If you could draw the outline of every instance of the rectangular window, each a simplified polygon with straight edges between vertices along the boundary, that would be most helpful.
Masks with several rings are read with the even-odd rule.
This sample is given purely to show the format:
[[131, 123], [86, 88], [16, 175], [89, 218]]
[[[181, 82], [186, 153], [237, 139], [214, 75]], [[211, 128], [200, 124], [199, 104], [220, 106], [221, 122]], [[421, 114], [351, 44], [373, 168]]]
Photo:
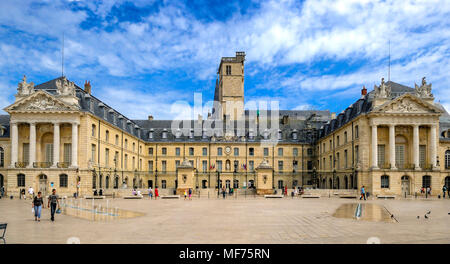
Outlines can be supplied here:
[[346, 150], [344, 150], [344, 168], [348, 168], [348, 151]]
[[389, 188], [389, 176], [385, 175], [381, 176], [381, 188]]
[[334, 167], [337, 167], [337, 169], [340, 169], [340, 153], [337, 153], [337, 157], [336, 155], [337, 161], [336, 159], [337, 166]]
[[405, 162], [405, 146], [403, 145], [396, 145], [395, 147], [396, 163], [396, 167], [402, 169], [404, 168]]
[[95, 163], [96, 159], [96, 146], [97, 145], [93, 144], [91, 146], [91, 161]]
[[71, 159], [72, 153], [71, 143], [64, 143], [64, 162], [69, 164], [71, 163]]
[[[51, 143], [47, 143], [46, 146], [46, 152], [45, 161], [48, 163], [52, 164], [53, 162], [53, 144]], [[95, 145], [94, 146], [95, 148]], [[95, 155], [94, 156], [95, 158]]]
[[278, 161], [278, 171], [282, 172], [283, 170], [283, 161]]
[[426, 145], [420, 145], [419, 148], [419, 163], [421, 164], [419, 164], [421, 168], [425, 168], [426, 156]]
[[128, 167], [128, 156], [129, 155], [125, 154], [124, 159], [124, 168], [127, 169]]
[[217, 161], [217, 171], [221, 172], [222, 170], [222, 161]]
[[249, 148], [249, 156], [254, 156], [254, 148]]
[[249, 170], [252, 171], [254, 170], [254, 161], [249, 161]]
[[282, 157], [283, 155], [283, 148], [278, 148], [278, 156]]
[[25, 175], [23, 174], [18, 174], [17, 177], [17, 187], [25, 187]]
[[115, 137], [115, 144], [118, 145], [119, 145], [119, 137], [117, 134]]
[[207, 156], [207, 148], [203, 148], [202, 150], [202, 154], [203, 156]]
[[194, 155], [194, 148], [190, 147], [189, 150], [189, 155], [192, 156]]
[[355, 126], [355, 138], [359, 138], [359, 127], [357, 126]]
[[163, 147], [162, 150], [162, 155], [167, 155], [167, 148]]
[[67, 188], [68, 184], [68, 176], [65, 174], [61, 174], [60, 176], [59, 174], [60, 181], [59, 179], [60, 185], [60, 187]]
[[385, 145], [378, 145], [378, 164], [377, 164], [379, 168], [383, 168], [387, 167], [385, 165]]
[[105, 150], [105, 167], [109, 167], [109, 150], [107, 147]]
[[219, 147], [217, 150], [217, 154], [218, 156], [222, 156], [222, 148]]
[[92, 137], [95, 137], [96, 135], [96, 125], [94, 124], [92, 124]]
[[341, 137], [337, 136], [337, 146], [341, 145], [340, 144], [340, 138]]
[[265, 157], [269, 156], [269, 149], [268, 148], [264, 148], [264, 155]]
[[161, 182], [162, 186], [162, 189], [166, 189], [167, 185], [166, 180], [162, 180]]
[[355, 146], [355, 163], [357, 164], [359, 161], [359, 146]]
[[132, 168], [134, 171], [135, 167], [135, 157], [132, 157]]
[[203, 172], [207, 172], [207, 168], [208, 170], [207, 165], [207, 161], [205, 160], [202, 161], [202, 166]]
[[307, 154], [308, 156], [312, 156], [313, 154], [313, 149], [312, 148], [308, 148], [307, 150]]
[[344, 135], [344, 143], [347, 143], [348, 141], [347, 133], [345, 130]]
[[226, 65], [226, 75], [231, 75], [231, 65]]
[[29, 143], [23, 143], [23, 152], [22, 159], [25, 164], [28, 164], [29, 160], [29, 153], [30, 155], [29, 147]]
[[110, 131], [106, 130], [105, 135], [105, 141], [108, 142], [109, 140], [109, 132]]
[[313, 168], [313, 161], [309, 160], [311, 161], [307, 161], [307, 170], [312, 170]]
[[234, 148], [234, 156], [239, 156], [239, 148]]
[[127, 149], [128, 145], [128, 139], [125, 139], [124, 148]]
[[333, 165], [333, 160], [331, 154], [329, 157], [329, 165], [330, 171], [332, 169]]
[[176, 156], [180, 156], [180, 148], [177, 147], [175, 150], [175, 154]]
[[149, 155], [152, 156], [153, 154], [153, 148], [149, 148]]
[[175, 162], [175, 166], [177, 169], [180, 165], [180, 162], [181, 161], [177, 160]]
[[296, 157], [298, 156], [298, 148], [293, 148], [293, 156]]
[[167, 168], [167, 161], [163, 160], [162, 163], [162, 171], [165, 172], [166, 172]]
[[151, 173], [153, 170], [153, 161], [148, 161], [148, 169]]
[[119, 152], [117, 151], [115, 152], [114, 161], [114, 166], [117, 167], [118, 167], [119, 157]]

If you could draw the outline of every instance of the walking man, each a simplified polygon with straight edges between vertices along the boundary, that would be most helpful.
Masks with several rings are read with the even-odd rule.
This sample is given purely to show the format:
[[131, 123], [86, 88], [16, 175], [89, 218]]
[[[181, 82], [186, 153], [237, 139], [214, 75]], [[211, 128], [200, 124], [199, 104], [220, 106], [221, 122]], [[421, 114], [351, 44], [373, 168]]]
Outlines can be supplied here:
[[153, 191], [151, 187], [149, 187], [148, 192], [149, 198], [152, 199], [153, 193]]
[[56, 210], [57, 206], [60, 207], [59, 204], [59, 198], [57, 194], [56, 196], [56, 189], [53, 189], [51, 195], [49, 195], [48, 202], [48, 206], [51, 210], [51, 221], [54, 221], [54, 217]]
[[363, 197], [365, 201], [366, 199], [365, 189], [363, 185], [361, 188], [361, 194], [360, 201]]
[[30, 197], [30, 199], [33, 199], [34, 195], [34, 189], [30, 186], [28, 190], [28, 193]]
[[443, 197], [444, 199], [447, 191], [447, 187], [445, 184], [442, 189], [443, 193]]

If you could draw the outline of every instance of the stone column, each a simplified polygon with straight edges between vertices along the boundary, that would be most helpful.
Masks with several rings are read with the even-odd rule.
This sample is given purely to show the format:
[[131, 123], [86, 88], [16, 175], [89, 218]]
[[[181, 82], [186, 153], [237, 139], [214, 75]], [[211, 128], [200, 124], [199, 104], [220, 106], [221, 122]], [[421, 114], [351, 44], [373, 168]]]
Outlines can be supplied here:
[[14, 122], [11, 122], [11, 167], [14, 168], [15, 166], [15, 164], [18, 160], [18, 123]]
[[413, 124], [413, 160], [415, 169], [418, 170], [420, 169], [419, 152], [419, 125], [415, 124], [414, 126]]
[[36, 125], [34, 122], [30, 122], [30, 140], [29, 159], [29, 163], [28, 167], [31, 168], [33, 168], [33, 164], [36, 160]]
[[53, 122], [54, 128], [53, 139], [53, 163], [52, 167], [57, 167], [58, 161], [59, 163], [60, 145], [60, 124], [56, 122], [54, 124]]
[[437, 131], [437, 127], [434, 123], [432, 126], [431, 124], [430, 139], [430, 153], [431, 157], [430, 158], [431, 164], [433, 169], [437, 168], [437, 163], [436, 159], [437, 153]]
[[78, 153], [78, 123], [72, 123], [72, 147], [71, 152], [72, 150], [71, 157], [71, 167], [77, 167], [78, 165], [77, 157]]
[[391, 124], [390, 126], [389, 124], [389, 153], [390, 159], [391, 169], [397, 169], [396, 166], [395, 146], [395, 125]]
[[378, 169], [378, 156], [377, 158], [378, 152], [377, 154], [378, 150], [377, 131], [377, 125], [372, 125], [372, 169]]

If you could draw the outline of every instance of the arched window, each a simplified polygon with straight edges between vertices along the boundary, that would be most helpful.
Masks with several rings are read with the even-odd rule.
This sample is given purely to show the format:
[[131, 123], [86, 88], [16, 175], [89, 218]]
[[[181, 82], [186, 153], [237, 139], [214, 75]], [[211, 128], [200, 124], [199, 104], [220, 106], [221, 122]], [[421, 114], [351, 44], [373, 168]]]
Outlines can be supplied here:
[[4, 150], [1, 146], [0, 149], [0, 167], [4, 167]]
[[422, 178], [422, 187], [425, 188], [431, 187], [431, 176], [428, 175], [424, 175]]
[[92, 177], [93, 177], [92, 180], [92, 188], [95, 189], [96, 189], [96, 178], [97, 178], [95, 174], [95, 172]]
[[446, 150], [445, 155], [445, 168], [448, 169], [450, 168], [450, 150]]
[[389, 176], [387, 175], [382, 175], [381, 178], [381, 188], [389, 188]]
[[65, 188], [67, 188], [68, 184], [68, 175], [66, 174], [60, 174], [59, 177], [59, 184], [60, 182], [59, 186]]
[[239, 188], [239, 180], [235, 179], [233, 182], [233, 188]]
[[117, 189], [118, 189], [119, 183], [119, 177], [117, 176], [115, 176], [114, 184], [114, 188]]
[[109, 187], [109, 182], [110, 178], [108, 174], [105, 179], [105, 188], [108, 189]]
[[25, 187], [25, 175], [23, 174], [18, 174], [17, 177], [17, 187]]
[[447, 176], [445, 179], [445, 185], [447, 188], [448, 190], [450, 187], [450, 176]]

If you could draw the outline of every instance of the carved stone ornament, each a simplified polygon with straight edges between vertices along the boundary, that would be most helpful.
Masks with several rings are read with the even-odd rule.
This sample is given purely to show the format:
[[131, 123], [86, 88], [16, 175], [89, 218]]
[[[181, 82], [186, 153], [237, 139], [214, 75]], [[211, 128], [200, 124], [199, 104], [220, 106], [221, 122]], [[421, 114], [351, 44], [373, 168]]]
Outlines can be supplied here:
[[26, 96], [31, 95], [34, 91], [34, 84], [33, 82], [27, 83], [27, 80], [25, 75], [24, 74], [22, 81], [18, 85], [17, 91], [18, 89], [18, 95], [21, 96]]
[[57, 88], [57, 93], [58, 95], [69, 96], [75, 96], [75, 86], [74, 82], [69, 81], [65, 78], [67, 77], [62, 77], [62, 79], [58, 79], [55, 83]]
[[384, 77], [383, 79], [382, 77], [380, 86], [378, 86], [374, 85], [375, 97], [378, 98], [389, 98], [391, 95], [391, 89], [390, 85], [386, 85], [384, 81]]
[[385, 111], [388, 112], [394, 112], [409, 113], [424, 112], [428, 112], [427, 110], [410, 100], [402, 100], [395, 104], [392, 104], [389, 110]]
[[67, 111], [74, 110], [67, 106], [60, 102], [44, 94], [37, 94], [33, 96], [33, 97], [26, 101], [12, 107], [11, 110], [28, 111]]
[[425, 98], [429, 98], [433, 97], [433, 94], [431, 92], [431, 88], [432, 84], [431, 83], [429, 84], [426, 83], [426, 77], [423, 77], [422, 79], [422, 83], [420, 87], [416, 84], [415, 85], [415, 93], [416, 93], [418, 97]]

